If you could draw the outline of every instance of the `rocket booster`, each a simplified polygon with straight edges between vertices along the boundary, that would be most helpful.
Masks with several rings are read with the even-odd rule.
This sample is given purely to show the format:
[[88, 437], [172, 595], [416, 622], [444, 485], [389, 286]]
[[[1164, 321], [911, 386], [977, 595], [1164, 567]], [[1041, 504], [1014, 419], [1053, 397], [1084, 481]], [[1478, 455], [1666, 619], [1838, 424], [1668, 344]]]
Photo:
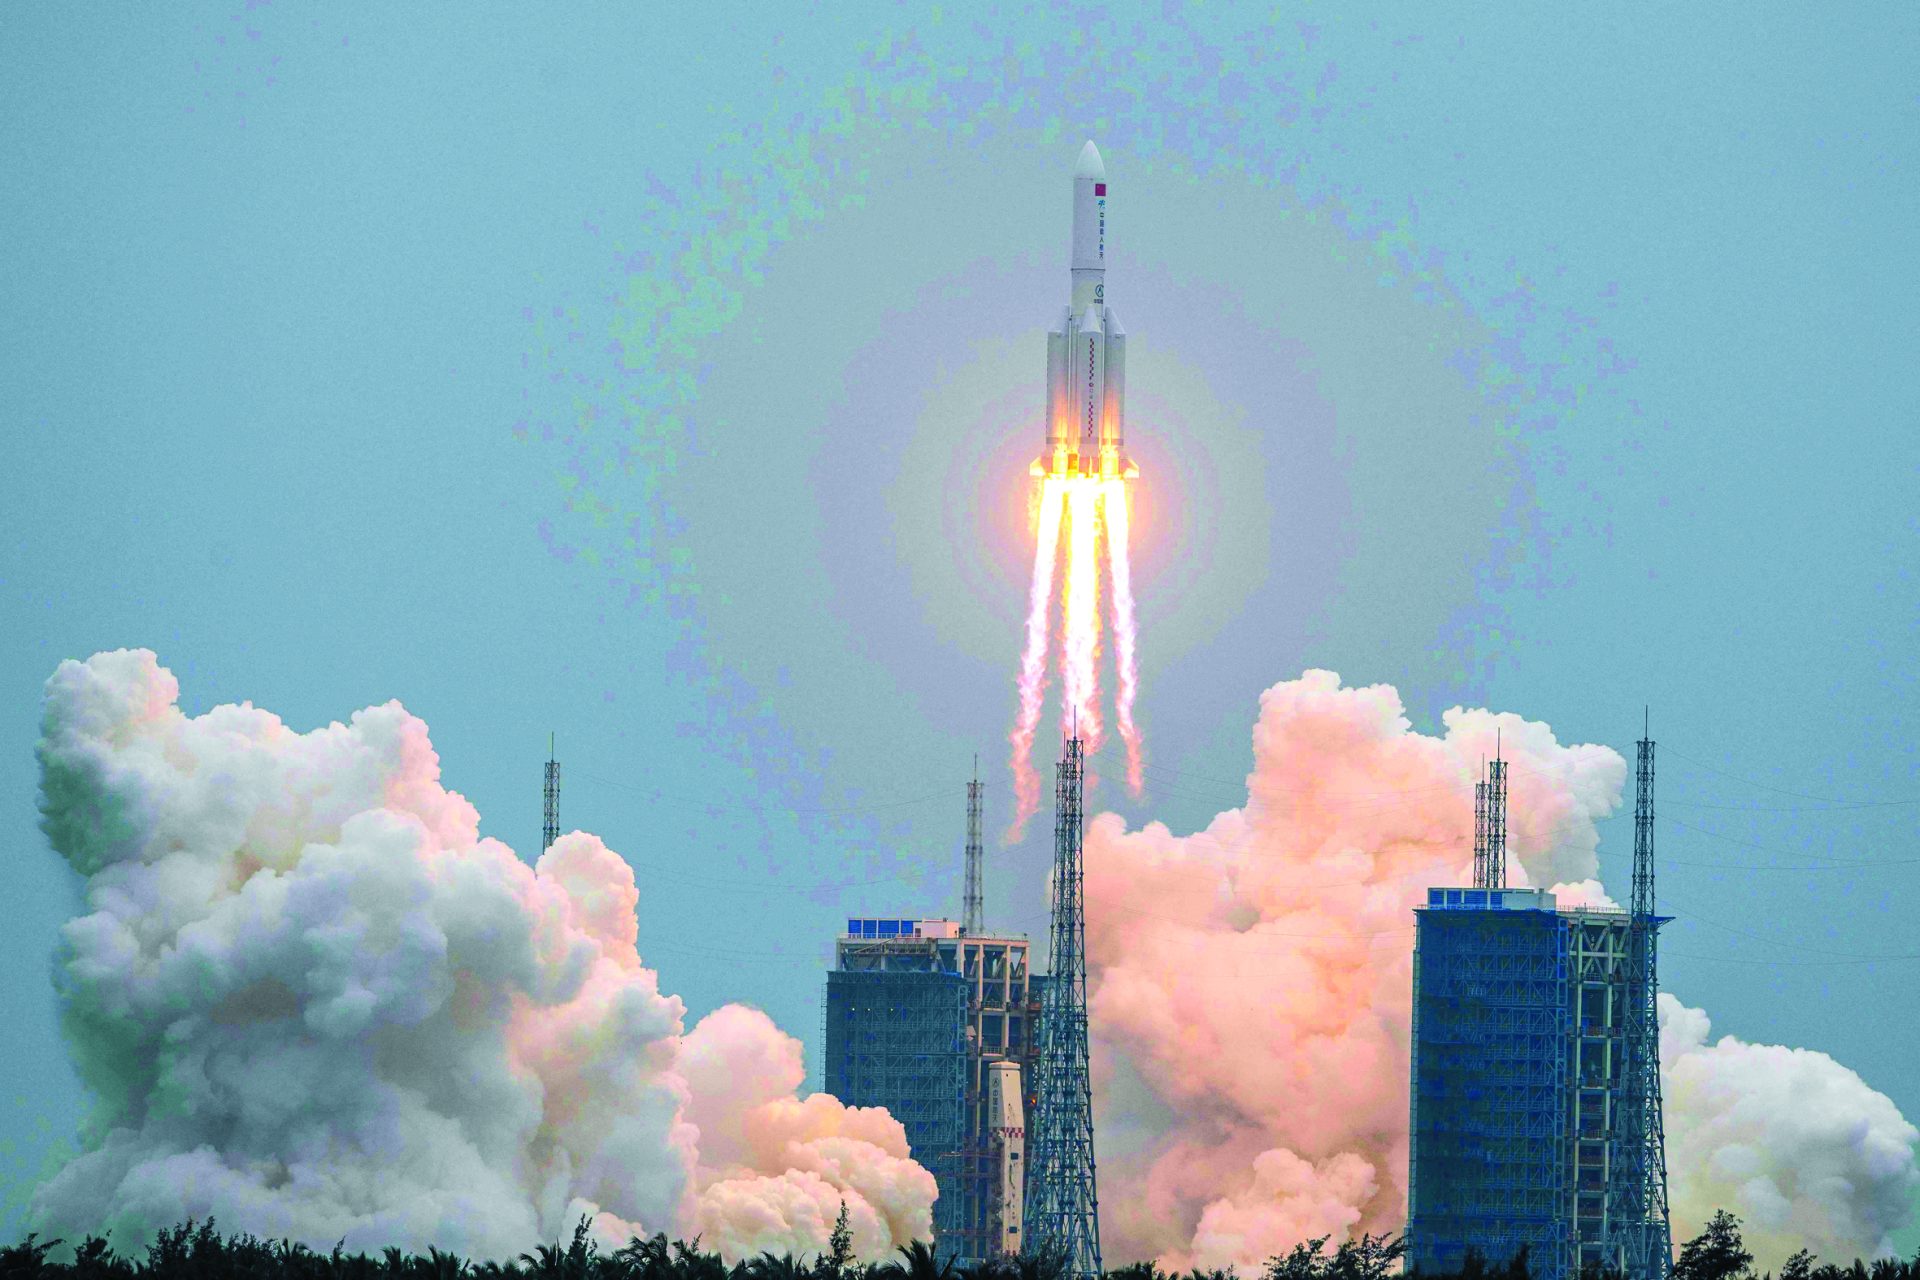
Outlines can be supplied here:
[[1071, 255], [1071, 298], [1055, 329], [1049, 333], [1045, 432], [1046, 450], [1030, 469], [1035, 476], [1131, 478], [1139, 474], [1124, 452], [1125, 334], [1114, 311], [1106, 305], [1104, 287], [1108, 190], [1102, 158], [1090, 139], [1080, 153], [1074, 174]]

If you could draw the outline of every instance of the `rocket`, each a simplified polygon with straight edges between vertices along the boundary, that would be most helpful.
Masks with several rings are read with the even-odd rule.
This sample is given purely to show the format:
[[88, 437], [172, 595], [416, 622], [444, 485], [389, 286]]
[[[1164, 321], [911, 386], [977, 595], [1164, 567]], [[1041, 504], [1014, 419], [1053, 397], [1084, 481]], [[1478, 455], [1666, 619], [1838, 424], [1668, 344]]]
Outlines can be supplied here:
[[1090, 139], [1079, 154], [1073, 180], [1070, 302], [1048, 336], [1045, 411], [1045, 452], [1030, 467], [1034, 477], [1134, 478], [1139, 472], [1124, 453], [1125, 334], [1114, 311], [1107, 306], [1104, 288], [1108, 190], [1101, 154]]

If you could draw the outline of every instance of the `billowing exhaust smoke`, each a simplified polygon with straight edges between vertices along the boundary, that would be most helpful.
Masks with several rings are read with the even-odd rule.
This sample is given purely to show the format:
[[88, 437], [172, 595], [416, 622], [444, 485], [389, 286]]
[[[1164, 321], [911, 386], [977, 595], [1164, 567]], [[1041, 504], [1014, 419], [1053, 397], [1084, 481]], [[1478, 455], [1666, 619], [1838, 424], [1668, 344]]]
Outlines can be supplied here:
[[756, 1011], [729, 1005], [683, 1034], [684, 1007], [640, 960], [631, 868], [590, 834], [563, 836], [530, 869], [499, 841], [479, 838], [476, 810], [442, 785], [426, 726], [393, 702], [303, 735], [249, 704], [184, 716], [174, 678], [147, 651], [120, 651], [62, 664], [47, 686], [41, 746], [43, 830], [84, 882], [85, 912], [64, 927], [54, 975], [77, 1068], [98, 1099], [80, 1154], [36, 1193], [35, 1225], [70, 1235], [109, 1228], [121, 1249], [189, 1216], [324, 1248], [439, 1247], [495, 1258], [565, 1235], [584, 1214], [609, 1238], [658, 1231], [703, 1237], [729, 1255], [823, 1248], [843, 1200], [859, 1253], [872, 1259], [930, 1231], [934, 1181], [909, 1158], [903, 1129], [883, 1111], [846, 1108], [828, 1096], [799, 1100], [800, 1045]]
[[[1114, 814], [1097, 817], [1087, 833], [1087, 922], [1107, 1248], [1112, 1257], [1157, 1257], [1168, 1267], [1239, 1265], [1245, 1272], [1307, 1237], [1402, 1229], [1406, 1196], [1412, 911], [1430, 885], [1470, 882], [1473, 780], [1499, 743], [1510, 766], [1509, 882], [1553, 887], [1566, 904], [1608, 902], [1597, 878], [1598, 820], [1620, 803], [1625, 762], [1608, 747], [1560, 744], [1547, 725], [1483, 711], [1451, 710], [1439, 737], [1414, 732], [1392, 687], [1344, 688], [1332, 672], [1310, 671], [1263, 694], [1245, 804], [1222, 812], [1202, 831], [1177, 837], [1160, 823], [1129, 833]], [[1875, 1251], [1913, 1194], [1915, 1134], [1889, 1102], [1822, 1054], [1686, 1041], [1669, 1018], [1667, 1124], [1677, 1235], [1693, 1234], [1716, 1206], [1784, 1225], [1836, 1257]], [[1765, 1121], [1784, 1079], [1760, 1068], [1777, 1057], [1819, 1101], [1819, 1116]]]
[[1820, 1051], [1747, 1043], [1729, 1035], [1710, 1042], [1708, 1015], [1662, 994], [1659, 1008], [1671, 1192], [1677, 1233], [1683, 1220], [1690, 1235], [1718, 1207], [1740, 1216], [1745, 1240], [1763, 1268], [1773, 1268], [1802, 1246], [1831, 1261], [1893, 1253], [1892, 1234], [1908, 1222], [1920, 1184], [1913, 1153], [1920, 1134], [1888, 1097], [1870, 1088], [1857, 1074]]

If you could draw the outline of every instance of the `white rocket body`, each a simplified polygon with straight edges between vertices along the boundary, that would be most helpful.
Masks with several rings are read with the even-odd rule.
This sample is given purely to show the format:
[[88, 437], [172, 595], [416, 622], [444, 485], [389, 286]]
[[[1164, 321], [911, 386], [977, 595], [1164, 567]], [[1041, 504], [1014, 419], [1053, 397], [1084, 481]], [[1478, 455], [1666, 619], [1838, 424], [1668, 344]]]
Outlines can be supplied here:
[[992, 1201], [990, 1241], [1001, 1255], [1016, 1256], [1023, 1252], [1024, 1109], [1020, 1063], [1003, 1060], [987, 1063], [988, 1114], [993, 1152], [997, 1159], [995, 1194]]
[[1103, 161], [1090, 140], [1079, 155], [1074, 178], [1071, 254], [1071, 299], [1056, 329], [1049, 333], [1046, 411], [1046, 452], [1032, 465], [1035, 476], [1134, 477], [1138, 471], [1124, 454], [1125, 335], [1114, 312], [1107, 306], [1104, 289], [1107, 197]]

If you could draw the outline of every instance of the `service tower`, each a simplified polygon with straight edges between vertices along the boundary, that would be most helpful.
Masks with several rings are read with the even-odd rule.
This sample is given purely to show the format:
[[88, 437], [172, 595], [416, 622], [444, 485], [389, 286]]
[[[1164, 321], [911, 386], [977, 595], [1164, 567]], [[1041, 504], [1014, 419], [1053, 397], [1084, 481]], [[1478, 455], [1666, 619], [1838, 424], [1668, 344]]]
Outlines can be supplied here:
[[1577, 1280], [1585, 1267], [1600, 1266], [1629, 1280], [1665, 1280], [1670, 1262], [1657, 1066], [1655, 933], [1666, 920], [1652, 913], [1652, 743], [1642, 741], [1636, 845], [1636, 909], [1558, 906], [1553, 892], [1505, 884], [1506, 769], [1497, 759], [1476, 792], [1475, 885], [1432, 889], [1416, 914], [1413, 996], [1408, 1264], [1424, 1272], [1458, 1271], [1472, 1248], [1491, 1265], [1505, 1263], [1524, 1246], [1535, 1280]]

